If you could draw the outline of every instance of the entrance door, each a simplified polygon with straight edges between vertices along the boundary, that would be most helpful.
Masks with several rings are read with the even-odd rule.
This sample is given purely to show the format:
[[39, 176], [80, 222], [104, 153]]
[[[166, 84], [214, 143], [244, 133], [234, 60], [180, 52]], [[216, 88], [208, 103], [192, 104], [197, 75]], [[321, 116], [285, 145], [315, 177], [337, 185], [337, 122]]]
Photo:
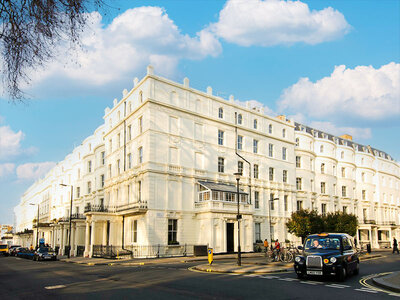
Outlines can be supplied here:
[[234, 223], [227, 223], [226, 233], [227, 241], [227, 252], [230, 253], [234, 252]]

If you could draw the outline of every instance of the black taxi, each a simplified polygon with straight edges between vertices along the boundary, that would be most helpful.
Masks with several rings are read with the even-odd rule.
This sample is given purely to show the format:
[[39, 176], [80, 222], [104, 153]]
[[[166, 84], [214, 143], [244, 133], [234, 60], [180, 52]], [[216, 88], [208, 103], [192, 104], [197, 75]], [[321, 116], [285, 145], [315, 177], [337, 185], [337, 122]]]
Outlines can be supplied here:
[[331, 275], [336, 276], [339, 281], [344, 281], [348, 274], [352, 273], [356, 275], [359, 273], [359, 259], [358, 254], [352, 242], [352, 237], [347, 234], [337, 233], [323, 233], [310, 235], [305, 239], [304, 246], [299, 246], [298, 249], [302, 251], [302, 255], [295, 256], [294, 268], [298, 278], [303, 278], [304, 276], [315, 275], [326, 276]]

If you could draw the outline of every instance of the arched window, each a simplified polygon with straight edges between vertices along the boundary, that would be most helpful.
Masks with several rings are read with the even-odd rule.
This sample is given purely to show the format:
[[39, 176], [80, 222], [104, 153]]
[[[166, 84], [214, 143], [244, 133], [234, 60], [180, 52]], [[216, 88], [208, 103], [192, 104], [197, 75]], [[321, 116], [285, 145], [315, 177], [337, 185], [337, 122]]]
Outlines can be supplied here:
[[321, 174], [324, 174], [325, 172], [325, 164], [323, 163], [321, 163]]
[[258, 126], [257, 122], [258, 123], [257, 119], [254, 119], [254, 129], [257, 129], [257, 124]]
[[320, 147], [320, 151], [322, 154], [324, 150], [324, 146], [322, 144]]
[[268, 129], [269, 134], [272, 134], [273, 127], [272, 129], [272, 124], [269, 124], [269, 131]]
[[296, 147], [300, 146], [299, 145], [299, 138], [296, 138]]
[[242, 114], [238, 114], [238, 124], [241, 125], [242, 125], [242, 123], [243, 119]]
[[218, 115], [220, 119], [223, 119], [223, 114], [224, 112], [222, 107], [220, 107], [218, 111]]

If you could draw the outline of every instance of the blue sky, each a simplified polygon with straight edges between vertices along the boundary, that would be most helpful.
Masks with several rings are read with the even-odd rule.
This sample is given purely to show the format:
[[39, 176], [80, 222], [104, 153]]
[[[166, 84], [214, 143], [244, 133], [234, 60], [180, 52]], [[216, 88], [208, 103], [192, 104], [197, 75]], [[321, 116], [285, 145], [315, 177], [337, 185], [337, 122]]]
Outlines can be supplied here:
[[283, 113], [309, 125], [336, 134], [351, 133], [355, 141], [371, 145], [392, 155], [396, 160], [400, 160], [400, 82], [400, 2], [396, 0], [373, 0], [301, 1], [202, 1], [113, 1], [113, 7], [106, 10], [106, 15], [90, 14], [90, 26], [84, 34], [83, 48], [72, 52], [59, 44], [57, 60], [50, 62], [44, 70], [28, 71], [33, 82], [24, 89], [32, 97], [23, 104], [11, 104], [4, 93], [0, 102], [0, 223], [13, 223], [13, 209], [26, 189], [66, 155], [101, 124], [105, 106], [111, 106], [114, 98], [120, 99], [124, 88], [131, 89], [133, 77], [143, 78], [147, 64], [155, 65], [155, 73], [179, 82], [188, 77], [192, 87], [205, 91], [207, 86], [212, 86], [214, 93], [227, 99], [231, 93], [240, 101], [255, 100], [268, 108], [271, 114]]

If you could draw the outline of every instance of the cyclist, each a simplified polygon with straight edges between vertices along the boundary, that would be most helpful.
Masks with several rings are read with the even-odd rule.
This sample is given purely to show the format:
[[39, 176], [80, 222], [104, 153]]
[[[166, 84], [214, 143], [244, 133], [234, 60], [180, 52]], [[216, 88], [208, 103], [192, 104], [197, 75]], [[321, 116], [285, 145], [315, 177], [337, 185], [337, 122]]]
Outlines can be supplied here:
[[274, 245], [275, 255], [275, 260], [278, 261], [279, 261], [280, 250], [281, 247], [279, 242], [277, 238]]

